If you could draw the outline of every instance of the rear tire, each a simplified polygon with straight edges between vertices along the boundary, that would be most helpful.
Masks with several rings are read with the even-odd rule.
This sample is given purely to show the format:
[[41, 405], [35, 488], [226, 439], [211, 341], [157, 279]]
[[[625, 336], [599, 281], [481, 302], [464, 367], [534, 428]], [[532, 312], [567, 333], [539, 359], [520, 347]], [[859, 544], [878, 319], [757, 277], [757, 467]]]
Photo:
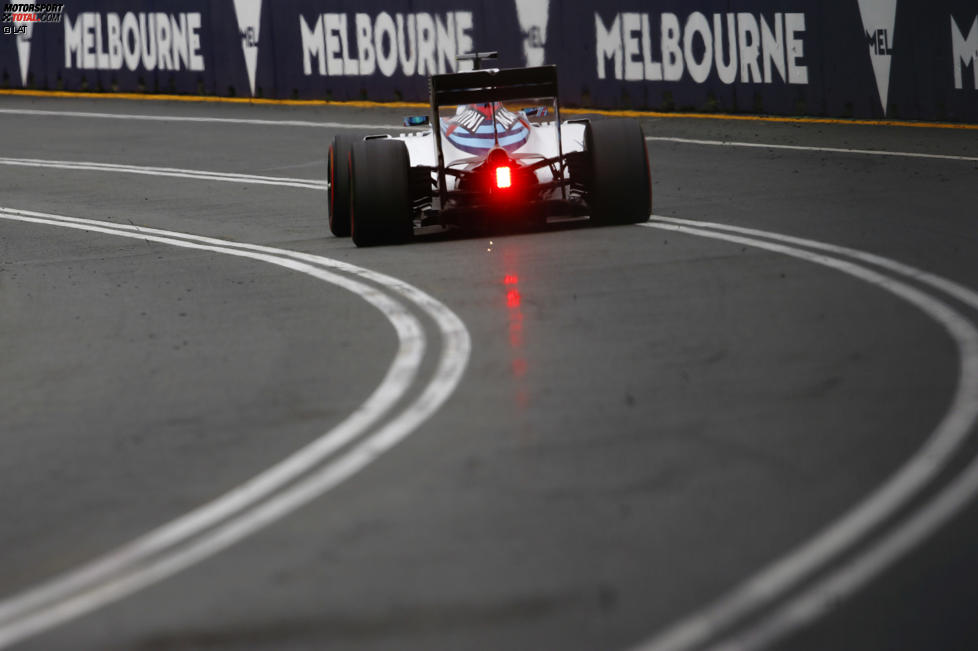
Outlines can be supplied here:
[[411, 198], [409, 187], [410, 162], [406, 146], [402, 141], [391, 139], [377, 139], [355, 143], [350, 153], [351, 193], [351, 224], [353, 241], [359, 247], [402, 243], [410, 240], [413, 234], [413, 220]]
[[598, 224], [627, 224], [647, 221], [651, 213], [652, 203], [650, 173], [646, 144], [643, 131], [637, 120], [626, 118], [592, 121], [585, 128], [585, 145], [590, 161], [590, 176], [588, 184], [588, 200], [592, 221]]
[[347, 237], [351, 235], [350, 212], [350, 196], [349, 153], [357, 139], [346, 135], [336, 135], [329, 147], [327, 162], [328, 204], [328, 216], [330, 231], [337, 237]]

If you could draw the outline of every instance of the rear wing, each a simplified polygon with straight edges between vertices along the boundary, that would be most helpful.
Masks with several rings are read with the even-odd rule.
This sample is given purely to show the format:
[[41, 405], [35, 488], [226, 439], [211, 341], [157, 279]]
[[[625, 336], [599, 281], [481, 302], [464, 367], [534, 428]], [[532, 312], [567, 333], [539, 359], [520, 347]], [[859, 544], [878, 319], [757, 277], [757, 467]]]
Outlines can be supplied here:
[[434, 75], [430, 76], [430, 90], [432, 109], [447, 105], [483, 103], [518, 99], [541, 98], [557, 98], [558, 90], [556, 65], [526, 68], [476, 70], [468, 72]]
[[[438, 182], [440, 198], [444, 204], [445, 196], [445, 182], [444, 161], [438, 108], [447, 105], [472, 104], [523, 99], [553, 99], [558, 145], [559, 177], [563, 180], [564, 174], [558, 93], [557, 68], [553, 65], [508, 69], [484, 69], [458, 73], [430, 75], [431, 126], [435, 136], [438, 170]], [[495, 53], [477, 53], [476, 56]]]

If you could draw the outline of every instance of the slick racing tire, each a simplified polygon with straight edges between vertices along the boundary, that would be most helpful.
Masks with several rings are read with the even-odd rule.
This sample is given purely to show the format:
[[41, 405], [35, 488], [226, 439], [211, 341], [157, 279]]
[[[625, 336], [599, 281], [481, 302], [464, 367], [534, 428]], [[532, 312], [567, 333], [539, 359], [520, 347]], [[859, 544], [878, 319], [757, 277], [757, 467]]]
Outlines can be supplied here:
[[399, 140], [377, 139], [354, 143], [350, 157], [351, 189], [351, 217], [352, 237], [355, 244], [359, 247], [402, 243], [410, 240], [413, 234], [413, 221], [409, 181], [410, 163], [406, 145]]
[[345, 135], [336, 135], [329, 146], [327, 162], [328, 204], [328, 217], [330, 230], [335, 237], [347, 237], [351, 235], [350, 216], [350, 197], [349, 156], [351, 148], [358, 139]]
[[647, 221], [651, 213], [652, 203], [650, 172], [645, 137], [639, 124], [635, 119], [622, 118], [591, 121], [585, 129], [585, 148], [590, 161], [590, 177], [587, 184], [591, 220], [597, 224], [627, 224]]

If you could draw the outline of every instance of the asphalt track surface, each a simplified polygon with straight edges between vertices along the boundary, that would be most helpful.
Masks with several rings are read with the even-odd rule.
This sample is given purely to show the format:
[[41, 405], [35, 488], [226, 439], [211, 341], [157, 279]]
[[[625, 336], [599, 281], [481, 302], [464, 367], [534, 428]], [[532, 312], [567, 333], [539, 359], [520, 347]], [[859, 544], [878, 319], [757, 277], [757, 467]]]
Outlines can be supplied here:
[[[323, 180], [327, 142], [340, 124], [395, 125], [404, 111], [4, 98], [0, 242], [0, 640], [22, 649], [680, 649], [708, 647], [814, 649], [966, 649], [978, 645], [978, 509], [971, 499], [969, 464], [978, 452], [969, 372], [978, 362], [973, 337], [978, 317], [978, 131], [670, 119], [647, 120], [656, 216], [648, 227], [562, 228], [362, 249], [327, 234]], [[25, 606], [24, 595], [105, 555], [227, 493], [346, 422], [391, 380], [390, 406], [335, 454], [352, 455], [365, 440], [364, 463], [197, 557], [185, 545], [160, 552], [175, 565], [102, 600], [109, 578], [80, 588], [81, 610], [63, 618], [64, 599]], [[914, 462], [918, 480], [829, 555], [772, 591], [729, 619], [698, 619], [777, 561], [810, 544]], [[824, 148], [917, 153], [951, 158], [872, 155]], [[295, 476], [262, 504], [269, 504], [309, 478]], [[132, 577], [154, 566], [144, 559], [121, 571]], [[920, 451], [942, 431], [954, 444]], [[97, 117], [80, 113], [140, 115], [155, 119]], [[718, 140], [784, 147], [720, 146]], [[374, 435], [397, 430], [385, 445]]]

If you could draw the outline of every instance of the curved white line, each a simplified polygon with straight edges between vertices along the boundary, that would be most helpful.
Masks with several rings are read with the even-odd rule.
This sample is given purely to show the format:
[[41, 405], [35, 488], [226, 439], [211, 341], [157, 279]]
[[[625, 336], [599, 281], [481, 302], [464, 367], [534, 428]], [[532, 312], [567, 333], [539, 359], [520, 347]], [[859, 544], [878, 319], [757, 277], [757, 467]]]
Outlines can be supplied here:
[[326, 182], [313, 179], [304, 179], [209, 171], [177, 168], [142, 166], [82, 161], [69, 161], [0, 157], [0, 165], [28, 167], [124, 173], [194, 179], [292, 187], [317, 190], [326, 190]]
[[[942, 325], [956, 343], [960, 360], [958, 383], [952, 403], [937, 427], [921, 448], [885, 483], [842, 517], [804, 545], [764, 569], [710, 606], [684, 619], [637, 647], [636, 651], [674, 651], [691, 649], [703, 645], [753, 612], [777, 599], [848, 549], [909, 501], [946, 466], [978, 419], [978, 330], [963, 316], [945, 303], [903, 282], [889, 278], [864, 266], [818, 253], [755, 238], [703, 229], [704, 223], [655, 217], [659, 222], [646, 222], [643, 226], [723, 240], [776, 252], [830, 267], [875, 285], [909, 302]], [[956, 297], [967, 296], [970, 304], [978, 305], [978, 294], [951, 281], [876, 255], [818, 242], [751, 229], [752, 234], [852, 256], [933, 286]], [[788, 630], [782, 619], [779, 625], [781, 635]], [[722, 226], [727, 230], [748, 230]]]
[[956, 282], [920, 269], [879, 255], [852, 248], [794, 236], [756, 229], [713, 222], [698, 221], [654, 215], [653, 219], [657, 221], [688, 226], [696, 228], [706, 228], [744, 234], [794, 244], [813, 249], [831, 252], [849, 257], [884, 268], [912, 279], [929, 285], [978, 310], [978, 292]]
[[[34, 212], [0, 208], [0, 218], [90, 231], [249, 258], [299, 271], [354, 291], [375, 305], [394, 323], [400, 342], [398, 353], [381, 386], [356, 412], [317, 440], [256, 477], [214, 501], [195, 510], [82, 567], [0, 602], [0, 648], [93, 610], [169, 576], [237, 542], [341, 483], [400, 441], [437, 410], [451, 394], [463, 375], [470, 351], [470, 335], [461, 320], [443, 304], [420, 290], [389, 276], [327, 258], [260, 246], [229, 243], [211, 238]], [[443, 348], [435, 375], [419, 397], [374, 433], [354, 441], [401, 397], [416, 375], [425, 344], [420, 324], [402, 305], [371, 286], [327, 271], [323, 267], [354, 273], [400, 294], [421, 308], [439, 326]], [[352, 448], [329, 462], [326, 458], [353, 442]]]
[[859, 590], [876, 576], [913, 549], [972, 502], [978, 492], [978, 459], [976, 459], [947, 487], [913, 514], [908, 520], [869, 549], [779, 608], [739, 636], [723, 644], [718, 648], [742, 650], [763, 648], [821, 617], [839, 600]]

